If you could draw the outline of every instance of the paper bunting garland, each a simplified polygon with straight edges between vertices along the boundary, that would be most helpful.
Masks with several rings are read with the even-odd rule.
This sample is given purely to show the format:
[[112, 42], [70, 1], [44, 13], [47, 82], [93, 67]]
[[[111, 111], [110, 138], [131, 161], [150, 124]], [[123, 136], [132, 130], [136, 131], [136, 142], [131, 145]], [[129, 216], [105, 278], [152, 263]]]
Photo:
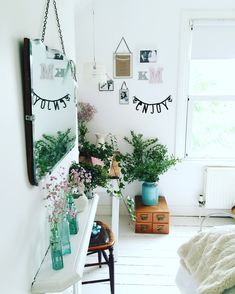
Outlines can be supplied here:
[[142, 101], [138, 98], [135, 95], [133, 98], [133, 104], [137, 104], [136, 106], [136, 110], [139, 111], [142, 106], [142, 113], [148, 113], [148, 111], [152, 114], [154, 114], [155, 110], [157, 113], [161, 113], [162, 109], [161, 106], [164, 106], [168, 111], [168, 108], [167, 103], [172, 102], [171, 96], [170, 94], [167, 98], [158, 103], [154, 103], [150, 104]]
[[34, 99], [33, 104], [34, 107], [39, 101], [41, 109], [45, 109], [46, 108], [48, 110], [52, 110], [53, 106], [54, 108], [54, 110], [60, 110], [60, 107], [62, 103], [63, 108], [66, 108], [67, 106], [66, 101], [70, 101], [70, 95], [68, 94], [63, 97], [60, 98], [55, 100], [50, 100], [43, 98], [42, 98], [39, 96], [34, 92], [32, 92], [32, 95]]

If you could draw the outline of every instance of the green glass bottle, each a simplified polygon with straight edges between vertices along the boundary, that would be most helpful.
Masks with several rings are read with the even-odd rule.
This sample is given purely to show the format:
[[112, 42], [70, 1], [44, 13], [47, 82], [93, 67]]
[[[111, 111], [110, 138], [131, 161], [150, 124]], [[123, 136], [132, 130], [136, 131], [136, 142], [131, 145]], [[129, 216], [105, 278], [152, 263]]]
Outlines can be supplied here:
[[76, 206], [75, 206], [73, 197], [71, 193], [68, 193], [67, 196], [67, 219], [69, 223], [69, 230], [71, 235], [74, 235], [78, 233], [78, 226], [77, 213]]
[[59, 270], [63, 268], [64, 266], [63, 262], [62, 249], [60, 238], [59, 236], [57, 227], [53, 227], [51, 230], [50, 243], [51, 250], [52, 268], [55, 270]]
[[70, 238], [69, 225], [68, 221], [66, 217], [66, 215], [58, 224], [58, 230], [59, 236], [61, 240], [62, 251], [62, 255], [70, 254], [71, 252]]

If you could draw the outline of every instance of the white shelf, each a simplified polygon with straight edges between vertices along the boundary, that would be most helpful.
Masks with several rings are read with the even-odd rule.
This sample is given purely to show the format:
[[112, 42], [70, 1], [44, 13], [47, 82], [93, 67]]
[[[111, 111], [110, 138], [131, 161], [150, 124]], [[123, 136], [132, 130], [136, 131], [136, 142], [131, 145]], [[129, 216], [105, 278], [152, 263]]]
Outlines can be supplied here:
[[64, 256], [64, 268], [57, 271], [52, 269], [51, 255], [49, 251], [34, 282], [32, 286], [32, 293], [60, 292], [77, 283], [82, 279], [86, 255], [90, 238], [92, 227], [95, 216], [98, 203], [99, 196], [95, 195], [93, 199], [89, 200], [89, 204], [84, 211], [78, 214], [79, 231], [77, 235], [71, 235], [71, 247], [72, 253]]

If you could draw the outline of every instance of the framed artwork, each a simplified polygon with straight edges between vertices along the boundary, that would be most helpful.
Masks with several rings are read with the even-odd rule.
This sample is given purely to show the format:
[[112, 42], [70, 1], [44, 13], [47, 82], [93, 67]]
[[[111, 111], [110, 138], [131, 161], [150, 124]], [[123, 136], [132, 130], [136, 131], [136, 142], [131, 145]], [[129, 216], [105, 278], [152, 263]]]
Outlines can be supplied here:
[[157, 50], [155, 49], [141, 49], [139, 52], [139, 62], [142, 63], [156, 63], [157, 61]]
[[[114, 78], [132, 78], [132, 52], [131, 52], [127, 43], [124, 37], [122, 37], [113, 55], [114, 69]], [[122, 43], [122, 41], [125, 48], [125, 50], [120, 52], [120, 46]]]
[[132, 54], [130, 53], [114, 53], [114, 78], [132, 78]]
[[114, 91], [114, 81], [111, 79], [109, 79], [103, 82], [99, 82], [99, 91]]
[[129, 90], [127, 86], [125, 80], [122, 84], [122, 85], [119, 91], [119, 103], [122, 104], [129, 104]]

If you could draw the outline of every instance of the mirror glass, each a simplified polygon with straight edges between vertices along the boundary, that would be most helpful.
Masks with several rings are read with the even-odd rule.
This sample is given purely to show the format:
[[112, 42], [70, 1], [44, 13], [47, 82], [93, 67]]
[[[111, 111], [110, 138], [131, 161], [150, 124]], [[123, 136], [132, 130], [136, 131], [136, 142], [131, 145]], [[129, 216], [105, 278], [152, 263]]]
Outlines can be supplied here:
[[76, 87], [75, 68], [74, 63], [58, 50], [50, 49], [39, 40], [24, 39], [24, 102], [25, 118], [26, 138], [27, 158], [29, 179], [31, 184], [36, 185], [46, 174], [51, 172], [58, 163], [75, 145], [77, 130], [77, 110]]

